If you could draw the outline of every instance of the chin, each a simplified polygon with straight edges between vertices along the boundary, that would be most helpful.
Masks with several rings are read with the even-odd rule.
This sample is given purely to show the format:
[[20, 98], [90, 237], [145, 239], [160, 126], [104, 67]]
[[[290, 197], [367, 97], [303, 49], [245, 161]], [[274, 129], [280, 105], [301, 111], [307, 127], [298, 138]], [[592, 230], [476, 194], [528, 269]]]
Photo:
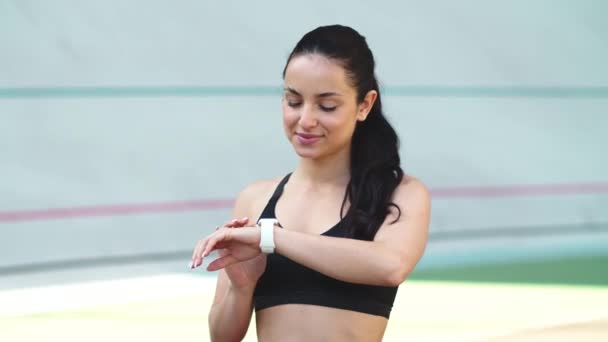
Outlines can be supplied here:
[[318, 150], [309, 148], [304, 148], [297, 146], [293, 146], [296, 153], [299, 157], [309, 159], [315, 159], [319, 158], [320, 154]]
[[297, 139], [294, 137], [291, 144], [296, 154], [301, 158], [316, 160], [317, 159], [322, 159], [326, 157], [331, 154], [331, 147], [325, 141], [321, 141], [316, 144], [306, 146], [299, 143]]

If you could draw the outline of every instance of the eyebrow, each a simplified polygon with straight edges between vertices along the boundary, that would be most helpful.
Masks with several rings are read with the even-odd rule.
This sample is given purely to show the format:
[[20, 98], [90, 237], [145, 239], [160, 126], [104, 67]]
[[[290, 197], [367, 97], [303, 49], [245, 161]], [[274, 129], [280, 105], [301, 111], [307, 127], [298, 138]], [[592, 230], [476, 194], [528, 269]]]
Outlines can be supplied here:
[[[337, 96], [341, 96], [341, 94], [334, 92], [325, 92], [315, 95], [318, 97], [324, 97]], [[294, 89], [290, 87], [285, 87], [284, 90], [295, 95], [302, 96], [299, 92]]]

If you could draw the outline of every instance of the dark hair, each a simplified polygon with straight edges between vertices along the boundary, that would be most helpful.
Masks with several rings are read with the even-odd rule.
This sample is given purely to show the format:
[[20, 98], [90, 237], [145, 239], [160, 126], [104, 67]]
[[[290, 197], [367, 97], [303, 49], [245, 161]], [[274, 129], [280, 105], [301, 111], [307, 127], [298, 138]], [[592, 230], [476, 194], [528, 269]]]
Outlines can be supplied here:
[[[349, 237], [366, 240], [372, 240], [393, 206], [398, 212], [397, 220], [401, 214], [400, 208], [391, 201], [392, 194], [403, 178], [403, 171], [400, 166], [399, 141], [396, 132], [384, 116], [378, 83], [374, 73], [375, 65], [374, 58], [365, 38], [352, 28], [339, 25], [319, 27], [303, 36], [289, 56], [283, 74], [284, 78], [287, 66], [293, 57], [306, 54], [318, 54], [339, 62], [347, 73], [352, 86], [356, 88], [358, 103], [361, 103], [368, 92], [372, 90], [378, 91], [378, 96], [366, 120], [357, 122], [352, 139], [350, 168], [351, 178], [347, 187], [340, 214], [349, 230]], [[345, 217], [343, 214], [347, 199], [351, 202]]]

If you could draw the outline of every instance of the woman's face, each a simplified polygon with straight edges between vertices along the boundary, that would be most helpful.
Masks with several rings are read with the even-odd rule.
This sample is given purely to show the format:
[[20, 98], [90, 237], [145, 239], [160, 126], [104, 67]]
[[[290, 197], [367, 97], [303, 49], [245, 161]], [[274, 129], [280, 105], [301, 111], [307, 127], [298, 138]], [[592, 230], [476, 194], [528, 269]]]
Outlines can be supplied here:
[[306, 54], [293, 57], [286, 68], [284, 80], [284, 94], [282, 102], [284, 125], [285, 133], [299, 156], [304, 158], [319, 159], [333, 155], [349, 147], [357, 120], [364, 120], [369, 110], [361, 107], [366, 105], [357, 103], [356, 89], [350, 85], [345, 71], [342, 66], [335, 61], [318, 54]]

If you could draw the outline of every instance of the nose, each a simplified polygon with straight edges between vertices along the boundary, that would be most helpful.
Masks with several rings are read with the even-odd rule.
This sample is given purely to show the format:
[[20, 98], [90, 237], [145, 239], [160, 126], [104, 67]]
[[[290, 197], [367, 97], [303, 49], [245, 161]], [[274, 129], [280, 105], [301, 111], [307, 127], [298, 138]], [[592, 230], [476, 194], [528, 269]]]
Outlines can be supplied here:
[[316, 127], [318, 123], [318, 122], [315, 110], [309, 105], [303, 105], [300, 112], [299, 124], [302, 128], [306, 129], [310, 129]]

